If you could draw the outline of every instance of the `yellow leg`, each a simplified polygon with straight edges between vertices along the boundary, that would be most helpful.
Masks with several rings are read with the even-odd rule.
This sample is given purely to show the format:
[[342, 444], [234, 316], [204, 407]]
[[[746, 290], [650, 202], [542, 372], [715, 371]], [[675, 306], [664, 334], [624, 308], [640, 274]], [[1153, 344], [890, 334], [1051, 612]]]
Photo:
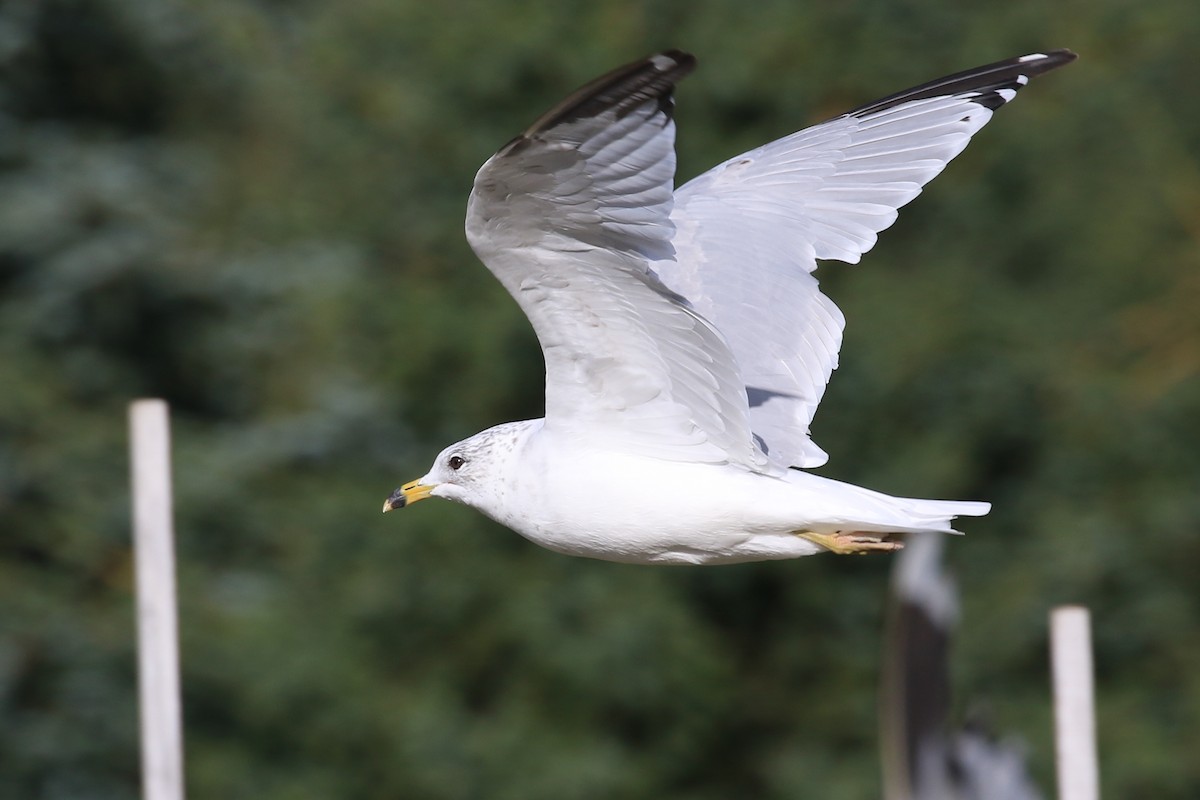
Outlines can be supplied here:
[[872, 552], [899, 550], [903, 548], [903, 542], [892, 540], [888, 534], [875, 534], [863, 532], [843, 532], [826, 534], [810, 532], [800, 532], [796, 534], [838, 555], [857, 554], [862, 555]]

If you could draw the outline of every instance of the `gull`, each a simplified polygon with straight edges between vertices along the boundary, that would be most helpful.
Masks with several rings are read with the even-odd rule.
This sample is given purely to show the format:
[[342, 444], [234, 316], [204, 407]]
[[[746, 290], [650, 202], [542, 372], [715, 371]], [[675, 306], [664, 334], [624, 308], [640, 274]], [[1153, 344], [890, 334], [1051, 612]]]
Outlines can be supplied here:
[[1029, 54], [951, 75], [899, 92], [726, 161], [675, 190], [673, 86], [696, 66], [693, 55], [671, 49], [616, 69], [581, 87], [492, 155], [477, 173], [467, 207], [466, 235], [474, 251], [527, 315], [543, 351], [546, 372], [545, 418], [500, 424], [443, 449], [425, 476], [405, 484], [386, 499], [384, 512], [436, 496], [469, 506], [542, 546], [569, 555], [640, 564], [713, 564], [896, 550], [901, 534], [953, 531], [954, 517], [986, 515], [989, 503], [895, 497], [807, 472], [828, 457], [809, 437], [809, 426], [836, 363], [845, 319], [812, 275], [820, 259], [856, 263], [911, 200], [1032, 77], [1075, 60], [1068, 49]]

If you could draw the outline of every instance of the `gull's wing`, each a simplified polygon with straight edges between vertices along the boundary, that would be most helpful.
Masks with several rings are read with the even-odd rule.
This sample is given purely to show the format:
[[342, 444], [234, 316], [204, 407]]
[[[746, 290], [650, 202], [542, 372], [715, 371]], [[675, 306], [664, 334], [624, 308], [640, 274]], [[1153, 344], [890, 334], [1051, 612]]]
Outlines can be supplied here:
[[1031, 77], [1067, 63], [1076, 57], [1066, 49], [1021, 56], [946, 77], [890, 96], [727, 161], [684, 185], [676, 194], [673, 214], [675, 259], [655, 265], [666, 285], [689, 298], [696, 310], [719, 327], [733, 351], [746, 384], [752, 429], [774, 462], [797, 466], [819, 466], [827, 457], [808, 437], [808, 428], [838, 357], [844, 318], [835, 305], [820, 292], [812, 272], [819, 258], [854, 263], [875, 244], [876, 234], [895, 222], [898, 208], [907, 203], [964, 148], [970, 139]]
[[591, 82], [543, 116], [481, 167], [469, 201], [466, 228], [472, 248], [528, 315], [542, 347], [546, 364], [546, 428], [670, 459], [738, 463], [757, 470], [767, 464], [751, 437], [744, 386], [725, 340], [684, 299], [663, 285], [649, 264], [671, 259], [673, 228], [670, 219], [675, 164], [671, 93], [675, 82], [694, 68], [692, 56], [671, 50], [621, 68]]

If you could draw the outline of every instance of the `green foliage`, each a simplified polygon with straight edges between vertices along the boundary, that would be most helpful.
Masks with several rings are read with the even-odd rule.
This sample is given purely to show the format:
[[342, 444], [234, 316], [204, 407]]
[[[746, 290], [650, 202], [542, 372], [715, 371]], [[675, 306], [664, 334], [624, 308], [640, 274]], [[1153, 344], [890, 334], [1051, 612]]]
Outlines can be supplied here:
[[932, 76], [1034, 48], [1072, 46], [1080, 62], [1035, 84], [908, 210], [861, 267], [823, 266], [820, 278], [849, 318], [845, 350], [814, 432], [833, 458], [824, 473], [902, 494], [992, 499], [996, 509], [950, 549], [967, 605], [954, 665], [960, 695], [982, 703], [999, 729], [1026, 737], [1043, 787], [1051, 784], [1044, 618], [1051, 604], [1084, 601], [1095, 613], [1103, 781], [1111, 797], [1191, 798], [1200, 793], [1200, 611], [1194, 588], [1200, 556], [1200, 247], [1200, 107], [1190, 101], [1200, 18], [1186, 1], [1067, 3], [1050, 17], [1033, 1], [977, 8], [920, 0], [864, 0], [835, 4], [692, 2], [485, 3], [12, 0], [0, 7], [0, 740], [0, 781], [6, 796], [134, 798], [138, 780], [124, 412], [133, 397], [165, 396], [173, 409], [188, 765], [193, 796], [232, 798], [876, 798], [874, 698], [887, 559], [817, 560], [699, 570], [657, 570], [566, 559], [537, 549], [464, 509], [433, 503], [383, 519], [377, 508], [395, 484], [420, 474], [441, 445], [499, 421], [540, 415], [541, 359], [522, 315], [475, 261], [460, 232], [472, 172], [500, 144], [573, 87], [605, 69], [661, 46], [690, 48], [702, 65], [679, 93], [680, 176], [871, 98]]

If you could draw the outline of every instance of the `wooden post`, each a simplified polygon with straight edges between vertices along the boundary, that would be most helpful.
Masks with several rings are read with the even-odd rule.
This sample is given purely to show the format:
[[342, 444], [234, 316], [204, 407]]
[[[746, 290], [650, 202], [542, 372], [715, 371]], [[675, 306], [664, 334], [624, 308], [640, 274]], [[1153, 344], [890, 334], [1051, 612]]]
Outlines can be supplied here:
[[1061, 606], [1051, 612], [1051, 644], [1056, 740], [1058, 800], [1099, 800], [1099, 781], [1094, 708], [1093, 671], [1089, 611], [1079, 606]]
[[163, 400], [145, 399], [131, 403], [129, 415], [131, 434], [131, 468], [136, 576], [140, 714], [143, 796], [147, 800], [183, 800], [182, 723], [179, 674], [168, 407]]

